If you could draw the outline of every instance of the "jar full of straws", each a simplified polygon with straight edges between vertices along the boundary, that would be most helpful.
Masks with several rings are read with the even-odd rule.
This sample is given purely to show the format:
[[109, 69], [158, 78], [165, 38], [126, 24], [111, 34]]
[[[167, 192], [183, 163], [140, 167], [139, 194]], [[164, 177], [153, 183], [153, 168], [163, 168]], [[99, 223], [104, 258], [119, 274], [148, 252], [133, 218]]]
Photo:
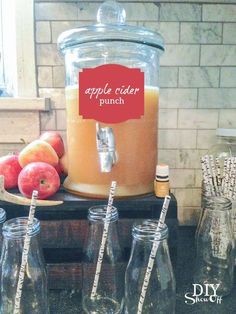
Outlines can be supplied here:
[[217, 295], [222, 296], [229, 294], [233, 286], [233, 282], [235, 249], [231, 221], [231, 203], [229, 199], [222, 197], [213, 197], [213, 196], [206, 199], [205, 206], [203, 214], [196, 238], [197, 253], [194, 276], [194, 282], [204, 285], [207, 284], [214, 284], [217, 289]]
[[215, 157], [212, 155], [206, 155], [201, 158], [202, 172], [203, 179], [202, 188], [202, 211], [197, 230], [196, 235], [197, 235], [203, 214], [205, 208], [209, 198], [219, 196], [228, 198], [232, 203], [232, 209], [231, 222], [234, 235], [234, 239], [236, 243], [236, 157], [229, 157], [224, 159], [222, 165], [222, 160], [220, 161], [219, 157]]

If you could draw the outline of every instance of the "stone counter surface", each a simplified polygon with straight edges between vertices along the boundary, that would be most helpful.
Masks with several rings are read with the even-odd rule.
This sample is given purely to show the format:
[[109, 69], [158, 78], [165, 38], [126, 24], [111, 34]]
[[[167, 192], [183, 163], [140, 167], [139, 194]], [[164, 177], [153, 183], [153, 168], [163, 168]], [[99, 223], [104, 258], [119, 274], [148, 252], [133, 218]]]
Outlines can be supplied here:
[[[194, 244], [194, 237], [195, 229], [192, 227], [179, 227], [178, 256], [177, 265], [175, 269], [177, 288], [176, 314], [210, 314], [214, 313], [219, 314], [236, 314], [236, 277], [234, 283], [234, 287], [230, 295], [224, 298], [223, 299], [221, 304], [207, 302], [201, 303], [200, 302], [193, 305], [185, 304], [185, 293], [189, 292], [193, 292], [193, 278], [192, 280], [194, 257], [195, 253]], [[51, 314], [84, 314], [81, 305], [81, 297], [79, 293], [69, 291], [51, 290], [50, 294]]]

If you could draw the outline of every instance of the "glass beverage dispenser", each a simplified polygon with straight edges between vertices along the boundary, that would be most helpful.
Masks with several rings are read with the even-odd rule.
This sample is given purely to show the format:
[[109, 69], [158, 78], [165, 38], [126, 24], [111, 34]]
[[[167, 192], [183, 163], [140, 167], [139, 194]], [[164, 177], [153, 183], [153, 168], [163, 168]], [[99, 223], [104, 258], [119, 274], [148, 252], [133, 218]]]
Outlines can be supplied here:
[[58, 40], [59, 50], [65, 55], [66, 77], [66, 91], [68, 163], [68, 176], [64, 183], [65, 188], [73, 193], [87, 196], [100, 197], [107, 196], [111, 180], [117, 180], [117, 188], [116, 195], [120, 197], [145, 194], [153, 191], [153, 183], [157, 158], [157, 131], [159, 88], [159, 58], [164, 50], [163, 40], [160, 34], [141, 27], [129, 26], [125, 24], [126, 13], [123, 7], [115, 1], [107, 1], [100, 6], [97, 15], [97, 24], [70, 30], [61, 34]]

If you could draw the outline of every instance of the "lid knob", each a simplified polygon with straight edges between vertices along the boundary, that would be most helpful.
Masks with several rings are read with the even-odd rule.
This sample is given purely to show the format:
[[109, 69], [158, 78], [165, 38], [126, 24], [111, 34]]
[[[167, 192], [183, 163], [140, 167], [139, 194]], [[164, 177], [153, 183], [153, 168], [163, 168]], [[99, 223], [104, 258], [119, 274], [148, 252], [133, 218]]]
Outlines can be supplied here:
[[97, 22], [101, 24], [124, 24], [126, 19], [126, 12], [122, 5], [117, 2], [113, 0], [107, 0], [100, 6], [97, 12]]

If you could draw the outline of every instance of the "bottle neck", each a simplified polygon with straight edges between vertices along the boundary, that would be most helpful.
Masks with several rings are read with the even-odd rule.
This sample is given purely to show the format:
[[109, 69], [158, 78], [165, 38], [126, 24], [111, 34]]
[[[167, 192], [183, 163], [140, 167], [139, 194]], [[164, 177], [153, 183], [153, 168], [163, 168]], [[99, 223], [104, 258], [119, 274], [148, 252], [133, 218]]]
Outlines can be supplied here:
[[133, 226], [132, 233], [134, 239], [141, 241], [149, 242], [153, 242], [156, 238], [158, 241], [162, 241], [168, 238], [168, 228], [166, 224], [165, 224], [160, 228], [158, 228], [158, 220], [146, 220], [141, 223], [142, 224], [137, 224]]
[[110, 223], [114, 222], [118, 220], [118, 212], [116, 207], [112, 206], [110, 214], [107, 218], [107, 205], [98, 205], [90, 208], [89, 207], [88, 214], [88, 218], [90, 222], [97, 223], [103, 223], [107, 220], [105, 219], [108, 218]]
[[205, 209], [209, 210], [209, 212], [216, 212], [216, 210], [219, 214], [223, 214], [230, 211], [232, 208], [232, 203], [228, 198], [222, 197], [212, 196], [208, 196], [210, 197], [205, 197], [204, 202], [205, 200]]
[[[26, 217], [20, 217], [18, 218], [14, 218], [4, 223], [3, 228], [3, 236], [5, 239], [16, 240], [23, 239], [25, 236], [27, 232], [27, 226], [28, 218]], [[38, 219], [34, 218], [33, 224], [30, 229], [29, 232], [29, 237], [33, 237], [39, 234], [40, 230], [40, 223]]]
[[6, 218], [6, 213], [4, 209], [2, 208], [0, 208], [0, 224], [3, 224], [5, 222]]

